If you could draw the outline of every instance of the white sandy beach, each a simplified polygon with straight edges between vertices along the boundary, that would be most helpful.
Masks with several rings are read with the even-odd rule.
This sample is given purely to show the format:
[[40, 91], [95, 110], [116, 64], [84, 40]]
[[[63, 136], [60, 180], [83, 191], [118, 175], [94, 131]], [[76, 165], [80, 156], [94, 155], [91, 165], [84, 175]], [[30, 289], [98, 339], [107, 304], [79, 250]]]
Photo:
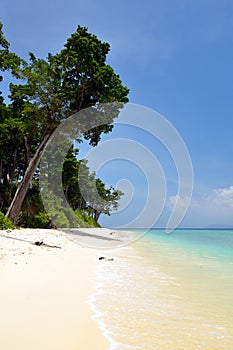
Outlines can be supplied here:
[[[92, 313], [87, 301], [94, 290], [94, 284], [91, 280], [95, 272], [96, 264], [100, 263], [98, 259], [99, 251], [87, 248], [75, 243], [67, 238], [64, 234], [56, 230], [28, 229], [0, 231], [0, 275], [1, 279], [0, 298], [0, 339], [1, 349], [8, 350], [70, 350], [74, 349], [91, 350], [104, 350], [109, 348], [109, 344], [98, 327], [97, 322], [91, 319]], [[81, 238], [85, 232], [88, 236], [92, 234], [109, 236], [113, 235], [109, 229], [80, 229]], [[45, 243], [39, 246], [35, 245], [36, 241]]]

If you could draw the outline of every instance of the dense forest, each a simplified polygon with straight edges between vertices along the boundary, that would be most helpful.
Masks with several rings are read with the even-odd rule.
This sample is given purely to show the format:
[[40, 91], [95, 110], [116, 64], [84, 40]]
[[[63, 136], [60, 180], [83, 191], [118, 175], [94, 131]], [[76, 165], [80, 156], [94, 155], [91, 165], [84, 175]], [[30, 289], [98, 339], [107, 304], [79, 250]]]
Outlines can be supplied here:
[[[120, 78], [106, 61], [110, 48], [109, 44], [100, 40], [94, 35], [88, 32], [87, 28], [78, 26], [77, 30], [68, 39], [61, 51], [56, 54], [47, 53], [47, 59], [37, 58], [33, 53], [29, 53], [28, 60], [23, 59], [11, 51], [9, 43], [3, 34], [3, 26], [0, 22], [0, 69], [2, 73], [0, 81], [4, 79], [6, 73], [12, 77], [9, 87], [8, 103], [4, 99], [0, 90], [0, 227], [4, 228], [16, 225], [27, 227], [51, 227], [56, 226], [67, 227], [71, 226], [69, 219], [69, 211], [73, 209], [77, 220], [72, 225], [81, 226], [92, 226], [97, 225], [101, 213], [109, 214], [118, 207], [118, 203], [122, 193], [112, 187], [108, 187], [89, 170], [87, 161], [78, 159], [78, 147], [72, 146], [64, 159], [62, 176], [64, 192], [69, 206], [65, 206], [60, 200], [58, 205], [60, 209], [47, 213], [44, 209], [40, 194], [39, 186], [40, 164], [41, 157], [54, 131], [62, 122], [75, 113], [92, 106], [97, 106], [101, 103], [116, 102], [128, 102], [128, 88], [122, 85]], [[113, 119], [117, 116], [114, 112], [111, 121], [107, 123], [89, 130], [77, 139], [75, 145], [81, 148], [83, 138], [87, 140], [91, 146], [95, 147], [100, 140], [102, 134], [111, 132], [113, 127]], [[89, 200], [84, 199], [79, 189], [80, 178], [85, 185]], [[96, 188], [99, 194], [97, 203], [94, 195]]]

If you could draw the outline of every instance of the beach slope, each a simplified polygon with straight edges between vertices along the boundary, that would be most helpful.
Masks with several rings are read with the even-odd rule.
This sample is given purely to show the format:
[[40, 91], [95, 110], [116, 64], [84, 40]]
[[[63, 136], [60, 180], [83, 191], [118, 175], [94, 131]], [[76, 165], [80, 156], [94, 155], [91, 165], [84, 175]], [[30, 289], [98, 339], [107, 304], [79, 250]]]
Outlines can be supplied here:
[[56, 230], [22, 229], [10, 231], [0, 231], [0, 276], [1, 280], [0, 297], [0, 339], [1, 349], [8, 350], [75, 350], [79, 349], [86, 350], [103, 350], [108, 349], [109, 345], [97, 325], [96, 321], [91, 319], [92, 313], [87, 302], [94, 290], [94, 286], [91, 280], [94, 274], [96, 265], [98, 260], [96, 251], [79, 245], [71, 241], [62, 233]]

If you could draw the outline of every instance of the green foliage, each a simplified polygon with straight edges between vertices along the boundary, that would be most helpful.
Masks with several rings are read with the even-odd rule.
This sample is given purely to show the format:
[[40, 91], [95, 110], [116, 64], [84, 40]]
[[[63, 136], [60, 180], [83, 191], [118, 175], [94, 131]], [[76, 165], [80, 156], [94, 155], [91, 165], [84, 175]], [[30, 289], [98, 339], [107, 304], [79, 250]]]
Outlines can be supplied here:
[[[8, 42], [4, 36], [3, 29], [3, 25], [0, 21], [0, 71], [10, 70], [13, 75], [17, 77], [18, 77], [19, 68], [23, 61], [22, 59], [18, 57], [15, 53], [10, 52], [9, 48], [10, 46], [9, 42]], [[2, 81], [2, 76], [0, 76], [0, 81]]]
[[[93, 218], [89, 216], [83, 211], [76, 210], [75, 212], [76, 220], [74, 220], [73, 225], [68, 221], [67, 216], [67, 212], [60, 212], [58, 217], [55, 219], [56, 225], [51, 223], [51, 227], [57, 228], [61, 228], [84, 227], [101, 227]], [[46, 228], [50, 227], [50, 218], [48, 214], [44, 212], [39, 213], [32, 216], [28, 216], [24, 213], [20, 211], [19, 220], [19, 224], [21, 227], [38, 228]], [[8, 224], [1, 228], [2, 222], [1, 220], [2, 218], [0, 214], [0, 229], [10, 228], [14, 228], [13, 224], [1, 213]], [[11, 223], [11, 227], [9, 224], [9, 221]]]
[[[79, 135], [74, 136], [79, 140], [84, 136], [92, 146], [96, 146], [100, 140], [102, 134], [112, 131], [112, 122], [118, 115], [123, 103], [128, 102], [128, 88], [123, 85], [119, 76], [106, 62], [110, 48], [109, 44], [101, 41], [94, 35], [88, 32], [87, 28], [79, 26], [75, 32], [68, 39], [62, 50], [54, 55], [49, 53], [46, 59], [37, 58], [33, 53], [28, 54], [30, 59], [26, 62], [10, 51], [10, 45], [4, 36], [1, 22], [0, 25], [0, 72], [7, 70], [15, 77], [21, 79], [19, 84], [10, 83], [10, 96], [11, 102], [7, 107], [0, 95], [0, 210], [5, 210], [10, 206], [8, 214], [15, 223], [21, 207], [20, 222], [25, 225], [46, 225], [47, 218], [43, 213], [39, 196], [39, 189], [29, 184], [37, 179], [40, 171], [38, 165], [42, 151], [56, 127], [69, 116], [85, 108], [93, 106], [97, 110], [100, 103], [111, 102], [121, 102], [114, 108], [108, 110], [108, 119], [99, 107], [98, 121], [102, 125], [96, 128], [96, 119], [86, 121], [87, 125], [80, 125]], [[116, 209], [120, 194], [112, 188], [108, 189], [98, 180], [95, 187], [95, 174], [90, 173], [85, 160], [77, 161], [74, 150], [69, 154], [64, 167], [64, 191], [73, 210], [81, 210], [94, 216], [96, 222], [102, 212], [107, 214]], [[55, 203], [55, 209], [48, 213], [50, 219], [56, 221], [56, 226], [64, 227], [80, 225], [83, 223], [82, 218], [76, 216], [76, 221], [64, 203], [59, 202], [59, 198], [52, 198]], [[81, 194], [78, 185], [81, 180], [91, 200], [88, 204]], [[102, 204], [93, 199], [96, 185], [99, 187], [103, 199]], [[96, 209], [91, 212], [90, 207], [95, 201]], [[24, 188], [18, 196], [17, 187]], [[22, 206], [27, 190], [28, 195]], [[82, 162], [82, 172], [78, 171]], [[39, 154], [37, 158], [35, 156], [37, 149]], [[51, 188], [46, 190], [51, 192]]]
[[15, 228], [12, 222], [8, 218], [7, 219], [1, 211], [0, 214], [0, 230], [10, 229], [14, 229]]
[[43, 192], [43, 196], [45, 199], [47, 203], [46, 211], [48, 214], [51, 220], [53, 225], [57, 227], [69, 228], [70, 227], [69, 220], [67, 216], [67, 213], [69, 216], [69, 212], [65, 213], [62, 203], [62, 200], [55, 195], [52, 191], [48, 189], [44, 189]]
[[[105, 213], [109, 215], [111, 211], [115, 210], [118, 205], [118, 200], [120, 197], [120, 193], [112, 188], [106, 188], [103, 182], [99, 179], [95, 179], [95, 174], [89, 171], [87, 160], [77, 160], [78, 150], [71, 147], [65, 159], [63, 166], [63, 187], [65, 195], [70, 207], [56, 193], [57, 184], [59, 180], [51, 181], [43, 185], [43, 197], [46, 201], [47, 207], [44, 208], [41, 199], [38, 180], [35, 179], [27, 194], [23, 203], [22, 210], [19, 217], [19, 225], [26, 227], [36, 227], [45, 228], [51, 226], [60, 228], [79, 227], [99, 227], [97, 222], [101, 213]], [[52, 156], [49, 163], [53, 171], [53, 176], [60, 176], [56, 167], [56, 161], [54, 164]], [[83, 198], [83, 193], [80, 192], [80, 184], [85, 190], [87, 197]], [[99, 192], [96, 199], [96, 188]], [[59, 157], [59, 154], [56, 154], [55, 158]], [[93, 210], [92, 205], [95, 206]], [[47, 213], [45, 215], [45, 209]]]
[[48, 214], [47, 214], [44, 212], [43, 212], [36, 214], [33, 216], [26, 215], [25, 213], [21, 212], [20, 211], [19, 220], [19, 224], [21, 227], [40, 228], [46, 228], [50, 221]]
[[[109, 215], [118, 208], [118, 202], [123, 194], [120, 190], [116, 190], [111, 186], [110, 188], [106, 188], [105, 184], [99, 179], [95, 177], [95, 173], [91, 173], [89, 169], [87, 160], [77, 160], [76, 155], [77, 157], [78, 150], [76, 150], [72, 147], [69, 151], [63, 165], [63, 187], [68, 202], [74, 211], [77, 209], [87, 213], [96, 223], [102, 213]], [[79, 191], [81, 187], [82, 191]]]
[[75, 214], [80, 220], [80, 227], [100, 227], [100, 225], [93, 219], [95, 218], [93, 218], [88, 215], [83, 211], [77, 210], [75, 210]]
[[[67, 219], [66, 213], [64, 212], [60, 212], [58, 217], [56, 219], [56, 225], [51, 223], [51, 227], [57, 228], [61, 228], [84, 227], [100, 227], [100, 226], [93, 218], [89, 216], [84, 212], [77, 210], [76, 209], [75, 214], [76, 218], [75, 222], [72, 226]], [[48, 214], [44, 212], [39, 213], [34, 215], [35, 216], [28, 216], [24, 214], [26, 213], [20, 212], [19, 219], [19, 224], [21, 227], [38, 228], [46, 228], [50, 227], [50, 222], [51, 222]], [[4, 228], [8, 228], [8, 227], [12, 228], [12, 226], [2, 227]], [[0, 218], [0, 228], [1, 226], [1, 216]]]

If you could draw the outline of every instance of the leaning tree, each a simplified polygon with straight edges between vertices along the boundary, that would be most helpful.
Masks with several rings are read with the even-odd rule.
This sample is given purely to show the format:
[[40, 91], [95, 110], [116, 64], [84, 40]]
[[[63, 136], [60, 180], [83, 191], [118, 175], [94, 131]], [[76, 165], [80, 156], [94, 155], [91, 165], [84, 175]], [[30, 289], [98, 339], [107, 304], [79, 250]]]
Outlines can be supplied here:
[[[47, 59], [36, 58], [31, 52], [29, 62], [21, 61], [22, 65], [18, 64], [17, 76], [24, 82], [20, 84], [10, 84], [10, 97], [12, 102], [11, 106], [20, 105], [20, 117], [25, 123], [23, 138], [23, 143], [27, 157], [25, 161], [26, 167], [19, 185], [12, 200], [6, 215], [16, 225], [22, 204], [33, 177], [38, 167], [42, 155], [55, 129], [66, 119], [71, 115], [91, 106], [96, 106], [100, 103], [115, 102], [127, 102], [128, 88], [123, 86], [119, 76], [114, 71], [112, 67], [105, 62], [110, 49], [110, 45], [100, 40], [94, 35], [88, 32], [88, 28], [78, 26], [77, 30], [68, 39], [62, 50], [57, 54], [53, 55], [49, 53]], [[89, 130], [85, 134], [85, 138], [94, 146], [98, 144], [102, 133], [109, 133], [113, 128], [112, 122], [108, 122]]]

